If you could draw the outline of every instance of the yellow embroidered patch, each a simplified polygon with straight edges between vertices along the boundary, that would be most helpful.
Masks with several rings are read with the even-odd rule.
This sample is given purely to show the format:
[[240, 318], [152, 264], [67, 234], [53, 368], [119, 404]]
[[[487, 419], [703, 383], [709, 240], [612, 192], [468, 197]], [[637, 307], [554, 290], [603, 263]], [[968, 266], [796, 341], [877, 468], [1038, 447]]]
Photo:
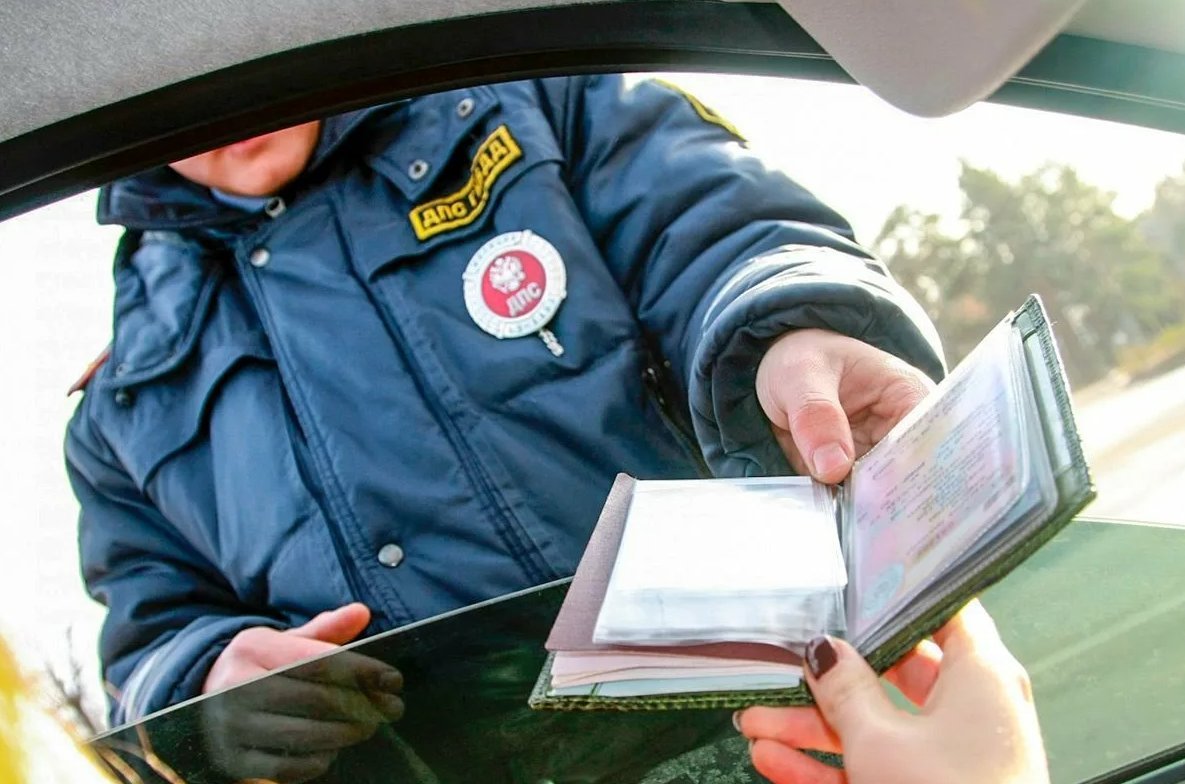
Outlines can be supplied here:
[[523, 152], [506, 125], [501, 125], [492, 132], [478, 148], [471, 163], [471, 174], [467, 182], [460, 190], [417, 206], [408, 214], [416, 237], [423, 242], [434, 236], [468, 225], [481, 215], [488, 203], [495, 182], [503, 172], [522, 157]]
[[707, 122], [721, 127], [741, 142], [748, 142], [746, 138], [733, 124], [701, 102], [698, 98], [677, 85], [662, 79], [655, 79], [654, 82], [674, 91], [683, 97], [691, 106], [700, 118]]

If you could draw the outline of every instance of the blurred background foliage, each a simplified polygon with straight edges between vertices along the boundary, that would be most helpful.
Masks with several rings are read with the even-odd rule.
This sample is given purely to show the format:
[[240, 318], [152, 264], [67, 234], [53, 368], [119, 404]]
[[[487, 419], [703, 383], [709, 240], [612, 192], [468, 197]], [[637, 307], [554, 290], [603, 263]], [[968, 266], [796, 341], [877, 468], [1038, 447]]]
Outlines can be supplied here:
[[963, 162], [959, 182], [964, 204], [956, 221], [898, 205], [889, 215], [873, 246], [895, 275], [923, 304], [943, 335], [948, 361], [953, 367], [987, 333], [1003, 313], [1019, 305], [1028, 292], [1038, 292], [1053, 318], [1071, 382], [1082, 386], [1118, 373], [1131, 380], [1153, 375], [1185, 362], [1185, 168], [1160, 182], [1153, 205], [1132, 220], [1114, 212], [1115, 195], [1082, 180], [1070, 165], [1046, 165], [1012, 182]]

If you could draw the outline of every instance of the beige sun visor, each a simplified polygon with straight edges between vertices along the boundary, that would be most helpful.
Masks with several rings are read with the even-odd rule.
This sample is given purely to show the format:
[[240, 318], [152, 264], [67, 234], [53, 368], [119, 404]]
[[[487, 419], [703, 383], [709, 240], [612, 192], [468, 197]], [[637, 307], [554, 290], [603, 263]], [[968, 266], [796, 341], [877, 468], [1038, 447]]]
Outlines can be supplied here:
[[1064, 27], [1086, 0], [776, 0], [853, 78], [899, 108], [925, 117], [953, 113], [987, 96], [1017, 72]]

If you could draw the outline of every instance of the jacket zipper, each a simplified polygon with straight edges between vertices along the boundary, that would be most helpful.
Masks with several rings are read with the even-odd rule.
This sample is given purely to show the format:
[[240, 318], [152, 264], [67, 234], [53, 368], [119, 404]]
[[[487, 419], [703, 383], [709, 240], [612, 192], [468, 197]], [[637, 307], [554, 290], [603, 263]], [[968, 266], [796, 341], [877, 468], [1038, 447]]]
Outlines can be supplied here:
[[643, 370], [643, 379], [649, 393], [667, 429], [694, 463], [698, 475], [703, 478], [710, 478], [714, 475], [706, 462], [698, 443], [690, 429], [671, 409], [665, 389], [668, 385], [666, 378], [667, 374], [652, 362]]
[[306, 435], [300, 417], [291, 401], [286, 388], [283, 392], [284, 405], [289, 411], [289, 437], [293, 444], [292, 449], [298, 471], [326, 522], [326, 526], [349, 590], [356, 600], [364, 602], [373, 609], [377, 606], [372, 604], [373, 598], [359, 577], [349, 554], [349, 549], [337, 525], [332, 524], [331, 510], [332, 506], [322, 487], [323, 482], [314, 479], [318, 472], [308, 463], [315, 462], [310, 453], [313, 448]]
[[[274, 333], [270, 317], [259, 289], [260, 283], [250, 274], [240, 273], [239, 278], [272, 346], [283, 392], [284, 404], [290, 410], [301, 439], [300, 443], [292, 442], [292, 449], [297, 466], [325, 521], [348, 588], [356, 599], [365, 603], [373, 610], [380, 608], [398, 625], [412, 620], [412, 615], [396, 596], [393, 604], [384, 600], [369, 589], [359, 573], [357, 559], [352, 556], [350, 547], [340, 527], [353, 519], [353, 514], [343, 497], [332, 471], [328, 467], [328, 458], [322, 455], [307, 425], [303, 401], [298, 401], [299, 387], [288, 381], [282, 354], [270, 336]], [[294, 435], [290, 430], [288, 437], [293, 440]]]

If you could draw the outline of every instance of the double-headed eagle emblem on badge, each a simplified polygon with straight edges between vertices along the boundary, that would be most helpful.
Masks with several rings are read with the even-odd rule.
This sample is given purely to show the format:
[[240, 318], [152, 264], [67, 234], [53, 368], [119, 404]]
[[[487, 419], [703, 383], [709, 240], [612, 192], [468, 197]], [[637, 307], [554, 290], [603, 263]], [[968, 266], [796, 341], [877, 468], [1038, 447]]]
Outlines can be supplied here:
[[[481, 246], [468, 263], [463, 276], [464, 299], [468, 313], [479, 328], [500, 339], [520, 337], [542, 332], [545, 342], [558, 343], [546, 328], [566, 296], [566, 269], [560, 254], [550, 242], [536, 234], [524, 230], [500, 234]], [[549, 348], [559, 356], [559, 351], [549, 343]]]
[[522, 262], [512, 256], [500, 256], [494, 260], [489, 273], [490, 283], [494, 289], [502, 293], [507, 294], [517, 291], [526, 277]]

